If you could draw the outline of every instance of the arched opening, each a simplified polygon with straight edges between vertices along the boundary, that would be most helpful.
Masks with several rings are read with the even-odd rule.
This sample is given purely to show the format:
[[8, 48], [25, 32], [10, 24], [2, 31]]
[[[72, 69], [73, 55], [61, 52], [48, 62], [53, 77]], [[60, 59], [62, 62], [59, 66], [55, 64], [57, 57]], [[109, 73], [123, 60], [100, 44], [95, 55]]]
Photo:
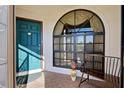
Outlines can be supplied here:
[[[83, 62], [88, 55], [96, 54], [100, 55], [104, 55], [105, 41], [105, 31], [103, 23], [101, 19], [93, 12], [88, 10], [82, 9], [76, 9], [78, 10], [73, 10], [67, 13], [60, 18], [56, 24], [53, 33], [53, 66], [61, 67], [70, 68], [71, 60], [77, 60], [75, 61], [79, 63]], [[104, 66], [103, 59], [100, 59], [97, 61], [96, 62], [94, 58], [92, 58], [92, 62], [90, 66], [92, 66], [93, 69], [96, 69], [103, 72], [104, 70]]]

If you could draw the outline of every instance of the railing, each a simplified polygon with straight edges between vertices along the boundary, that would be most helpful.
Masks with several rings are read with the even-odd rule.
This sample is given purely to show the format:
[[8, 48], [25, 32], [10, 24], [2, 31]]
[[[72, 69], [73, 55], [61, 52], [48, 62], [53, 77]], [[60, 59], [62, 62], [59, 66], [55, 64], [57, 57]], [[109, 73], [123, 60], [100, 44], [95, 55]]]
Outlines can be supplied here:
[[[96, 74], [98, 78], [99, 76], [100, 75], [102, 79], [106, 80], [112, 83], [113, 87], [120, 87], [120, 83], [121, 83], [120, 79], [121, 75], [121, 65], [120, 58], [118, 57], [109, 56], [95, 55], [89, 55], [91, 56], [87, 56], [84, 63], [83, 64], [85, 65], [80, 68], [85, 70], [83, 71], [90, 75], [94, 75], [91, 73], [98, 73]], [[85, 80], [89, 80], [89, 76], [88, 78]], [[82, 82], [82, 80], [79, 85], [80, 87], [80, 85]], [[100, 65], [99, 64], [98, 66], [99, 63], [100, 61]], [[99, 70], [99, 66], [100, 66], [100, 68]]]

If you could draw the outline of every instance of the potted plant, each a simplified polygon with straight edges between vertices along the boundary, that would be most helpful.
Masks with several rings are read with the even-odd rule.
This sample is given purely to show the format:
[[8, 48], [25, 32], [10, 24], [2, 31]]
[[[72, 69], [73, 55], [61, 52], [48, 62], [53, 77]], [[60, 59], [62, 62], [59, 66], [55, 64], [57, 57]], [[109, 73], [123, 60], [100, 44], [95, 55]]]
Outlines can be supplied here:
[[75, 81], [76, 79], [76, 71], [77, 65], [73, 60], [71, 63], [71, 69], [70, 74], [72, 81]]

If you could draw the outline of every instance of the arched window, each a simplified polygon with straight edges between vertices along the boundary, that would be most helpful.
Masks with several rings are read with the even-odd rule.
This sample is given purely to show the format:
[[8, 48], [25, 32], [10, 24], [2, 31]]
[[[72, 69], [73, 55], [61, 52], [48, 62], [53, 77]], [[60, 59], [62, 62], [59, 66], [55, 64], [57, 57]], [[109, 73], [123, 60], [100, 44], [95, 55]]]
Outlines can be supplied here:
[[[101, 19], [94, 13], [92, 11], [81, 9], [76, 9], [78, 10], [74, 10], [67, 13], [60, 18], [56, 24], [53, 33], [53, 65], [55, 66], [62, 67], [66, 67], [66, 68], [70, 67], [71, 61], [71, 60], [75, 60], [80, 63], [84, 61], [87, 56], [90, 55], [95, 54], [104, 55], [104, 51], [105, 41], [104, 42], [105, 35], [105, 31], [104, 26]], [[101, 64], [101, 63], [96, 65], [99, 65], [99, 69], [98, 67], [97, 69], [101, 70], [103, 63]], [[92, 63], [93, 68], [95, 68], [96, 62], [95, 64], [94, 58], [92, 59], [94, 63]], [[102, 60], [101, 58], [99, 61]]]

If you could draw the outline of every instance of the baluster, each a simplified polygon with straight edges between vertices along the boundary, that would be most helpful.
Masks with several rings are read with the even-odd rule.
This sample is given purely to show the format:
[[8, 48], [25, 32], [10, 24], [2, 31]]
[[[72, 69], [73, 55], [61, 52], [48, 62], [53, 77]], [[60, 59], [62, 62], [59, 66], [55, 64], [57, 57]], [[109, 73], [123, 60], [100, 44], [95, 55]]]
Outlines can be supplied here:
[[109, 62], [109, 69], [108, 67], [109, 71], [109, 76], [111, 73], [110, 74], [111, 68], [111, 58], [108, 59], [110, 59]]
[[108, 69], [107, 70], [108, 66], [108, 57], [106, 57], [106, 62], [107, 60], [106, 65], [106, 72], [105, 72], [107, 75], [108, 71], [107, 73]]
[[115, 57], [113, 60], [112, 72], [112, 75], [114, 75], [114, 71], [115, 61]]
[[114, 76], [116, 76], [117, 72], [118, 63], [119, 59], [117, 59], [115, 67], [115, 71]]

